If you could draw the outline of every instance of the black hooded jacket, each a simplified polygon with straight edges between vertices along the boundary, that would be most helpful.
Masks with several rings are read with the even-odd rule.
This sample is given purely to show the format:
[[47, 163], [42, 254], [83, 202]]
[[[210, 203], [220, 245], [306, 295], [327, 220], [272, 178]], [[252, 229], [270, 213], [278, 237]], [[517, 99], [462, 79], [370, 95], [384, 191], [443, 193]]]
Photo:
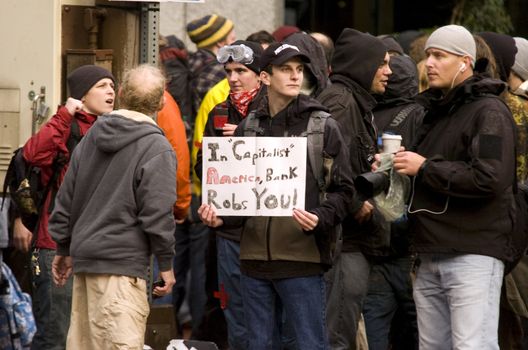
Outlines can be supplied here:
[[[332, 61], [332, 73], [330, 77], [332, 84], [316, 98], [329, 109], [333, 117], [339, 124], [344, 140], [349, 152], [353, 178], [363, 173], [371, 171], [371, 164], [377, 151], [377, 138], [378, 134], [372, 112], [376, 104], [376, 100], [369, 92], [376, 73], [387, 52], [387, 48], [380, 39], [353, 29], [345, 28], [336, 42], [334, 55]], [[389, 240], [389, 230], [388, 225], [382, 218], [380, 214], [376, 209], [371, 220], [361, 225], [353, 218], [353, 214], [360, 209], [366, 199], [355, 197], [351, 204], [349, 214], [342, 224], [344, 240], [343, 245], [343, 251], [347, 252], [360, 250], [366, 254], [378, 256], [385, 255]]]
[[[392, 56], [389, 64], [392, 71], [385, 93], [382, 95], [375, 95], [378, 103], [373, 112], [375, 121], [380, 134], [386, 132], [396, 134], [402, 136], [402, 145], [407, 149], [411, 147], [416, 133], [422, 122], [425, 111], [423, 106], [415, 102], [415, 98], [418, 94], [418, 75], [416, 65], [410, 57], [406, 56]], [[408, 226], [408, 220], [399, 220], [391, 224], [391, 258], [408, 254], [410, 246], [410, 238]]]
[[420, 253], [457, 253], [486, 255], [505, 260], [509, 259], [511, 251], [510, 243], [513, 220], [513, 198], [512, 187], [515, 171], [515, 127], [511, 113], [508, 108], [498, 97], [505, 88], [505, 83], [480, 75], [475, 75], [453, 89], [443, 99], [433, 90], [428, 90], [419, 96], [428, 111], [416, 139], [415, 151], [427, 159], [415, 179], [414, 194], [410, 203], [411, 230], [414, 235], [414, 247]]
[[[406, 56], [392, 56], [389, 64], [393, 74], [390, 77], [384, 94], [375, 96], [378, 103], [373, 111], [375, 122], [378, 128], [379, 134], [386, 132], [402, 135], [402, 145], [408, 148], [413, 144], [413, 139], [425, 113], [424, 107], [416, 102], [415, 98], [418, 94], [418, 75], [416, 65], [410, 57]], [[394, 118], [398, 116], [397, 120]]]

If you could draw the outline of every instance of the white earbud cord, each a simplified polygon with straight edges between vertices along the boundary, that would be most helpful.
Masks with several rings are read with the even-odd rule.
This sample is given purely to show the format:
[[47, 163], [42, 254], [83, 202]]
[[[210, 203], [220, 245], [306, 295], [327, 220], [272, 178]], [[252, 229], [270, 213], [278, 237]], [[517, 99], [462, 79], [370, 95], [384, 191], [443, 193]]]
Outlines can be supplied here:
[[435, 212], [427, 209], [421, 209], [411, 210], [411, 209], [413, 202], [415, 190], [415, 181], [416, 177], [413, 177], [412, 184], [411, 192], [411, 196], [408, 208], [407, 210], [409, 214], [419, 213], [420, 212], [424, 212], [435, 215], [441, 215], [445, 213], [447, 211], [450, 197], [448, 195], [445, 206], [443, 210], [439, 212]]
[[455, 81], [458, 76], [463, 70], [465, 68], [465, 64], [464, 66], [461, 66], [458, 70], [453, 79], [451, 83], [450, 90], [453, 88], [454, 84]]

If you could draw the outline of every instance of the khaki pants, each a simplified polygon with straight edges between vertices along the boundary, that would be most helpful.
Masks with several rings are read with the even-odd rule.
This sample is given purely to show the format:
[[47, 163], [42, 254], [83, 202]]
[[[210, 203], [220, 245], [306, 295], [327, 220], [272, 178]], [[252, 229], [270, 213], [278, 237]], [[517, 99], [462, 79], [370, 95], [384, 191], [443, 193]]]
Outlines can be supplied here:
[[103, 350], [118, 349], [143, 349], [144, 338], [147, 317], [149, 313], [149, 306], [147, 298], [146, 283], [144, 279], [123, 276], [100, 274], [87, 274], [82, 273], [74, 275], [71, 321], [67, 339], [67, 350], [90, 350], [99, 349]]

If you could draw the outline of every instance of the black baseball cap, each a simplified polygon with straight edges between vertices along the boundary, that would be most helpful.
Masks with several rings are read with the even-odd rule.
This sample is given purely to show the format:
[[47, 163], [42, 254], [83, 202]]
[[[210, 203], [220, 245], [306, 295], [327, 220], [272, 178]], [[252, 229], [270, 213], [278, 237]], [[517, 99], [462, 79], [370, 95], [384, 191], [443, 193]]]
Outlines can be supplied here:
[[303, 53], [301, 51], [298, 47], [290, 44], [282, 43], [271, 43], [264, 51], [260, 59], [260, 70], [262, 71], [270, 65], [280, 65], [286, 62], [290, 59], [294, 57], [298, 57], [305, 63], [310, 63], [309, 57]]

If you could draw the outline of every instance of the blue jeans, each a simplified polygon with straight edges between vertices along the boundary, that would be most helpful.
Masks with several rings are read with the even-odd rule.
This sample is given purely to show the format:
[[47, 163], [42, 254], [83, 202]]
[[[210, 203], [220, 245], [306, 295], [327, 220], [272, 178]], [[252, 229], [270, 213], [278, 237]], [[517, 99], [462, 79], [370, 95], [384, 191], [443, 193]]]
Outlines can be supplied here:
[[364, 303], [363, 311], [369, 348], [369, 350], [387, 350], [389, 347], [389, 336], [391, 332], [391, 326], [395, 313], [398, 310], [402, 323], [401, 327], [397, 327], [399, 331], [404, 330], [407, 346], [402, 348], [410, 349], [416, 349], [418, 345], [417, 323], [416, 316], [416, 309], [413, 297], [413, 290], [411, 278], [411, 271], [414, 260], [411, 256], [394, 259], [380, 263], [373, 263], [369, 278], [368, 293]]
[[[226, 308], [223, 311], [226, 321], [228, 330], [228, 341], [230, 350], [245, 350], [249, 348], [248, 343], [247, 328], [244, 313], [243, 299], [242, 295], [240, 282], [241, 278], [240, 265], [240, 243], [217, 236], [216, 238], [217, 250], [218, 290], [221, 291], [223, 287], [228, 297]], [[283, 307], [279, 300], [277, 300], [275, 314], [283, 316], [277, 322], [274, 332], [273, 347], [279, 347], [286, 350], [296, 349], [294, 332], [292, 328], [291, 323], [287, 323]]]
[[223, 311], [227, 323], [228, 331], [228, 339], [230, 350], [243, 350], [248, 349], [247, 340], [247, 334], [244, 316], [243, 302], [240, 285], [240, 262], [239, 258], [240, 252], [240, 243], [217, 236], [216, 238], [217, 248], [218, 290], [222, 292], [222, 286], [227, 294], [228, 298], [226, 307]]
[[31, 348], [35, 350], [54, 350], [65, 349], [67, 335], [70, 323], [73, 277], [69, 278], [65, 286], [61, 287], [57, 287], [53, 282], [51, 266], [55, 255], [55, 250], [43, 249], [38, 250], [38, 259], [37, 261], [40, 272], [37, 276], [35, 273], [35, 268], [32, 268], [33, 298], [33, 309], [37, 325], [37, 332], [33, 339]]
[[356, 337], [358, 325], [361, 315], [364, 300], [367, 294], [370, 269], [370, 264], [361, 252], [342, 252], [335, 262], [333, 267], [325, 275], [328, 293], [327, 299], [327, 320], [328, 334], [331, 350], [343, 350], [356, 349]]
[[208, 244], [208, 236], [210, 232], [209, 228], [201, 223], [193, 223], [186, 221], [182, 224], [177, 224], [175, 234], [175, 247], [174, 270], [176, 281], [172, 294], [172, 298], [176, 319], [180, 308], [185, 298], [187, 276], [188, 272], [190, 276], [189, 306], [192, 319], [192, 329], [195, 333], [203, 318], [206, 301], [205, 276], [205, 254]]
[[418, 268], [414, 291], [414, 295], [417, 311], [420, 349], [434, 350], [447, 349], [473, 349], [498, 350], [498, 322], [500, 293], [502, 284], [504, 265], [500, 260], [488, 256], [465, 254], [425, 254], [420, 256], [421, 263]]
[[325, 306], [325, 284], [322, 275], [314, 276], [267, 280], [254, 278], [241, 274], [241, 287], [244, 300], [244, 313], [247, 327], [249, 344], [247, 349], [256, 350], [265, 350], [274, 349], [276, 327], [282, 323], [282, 312], [278, 311], [280, 302], [287, 318], [293, 329], [297, 343], [298, 349], [323, 350], [328, 349], [325, 322], [326, 315]]

